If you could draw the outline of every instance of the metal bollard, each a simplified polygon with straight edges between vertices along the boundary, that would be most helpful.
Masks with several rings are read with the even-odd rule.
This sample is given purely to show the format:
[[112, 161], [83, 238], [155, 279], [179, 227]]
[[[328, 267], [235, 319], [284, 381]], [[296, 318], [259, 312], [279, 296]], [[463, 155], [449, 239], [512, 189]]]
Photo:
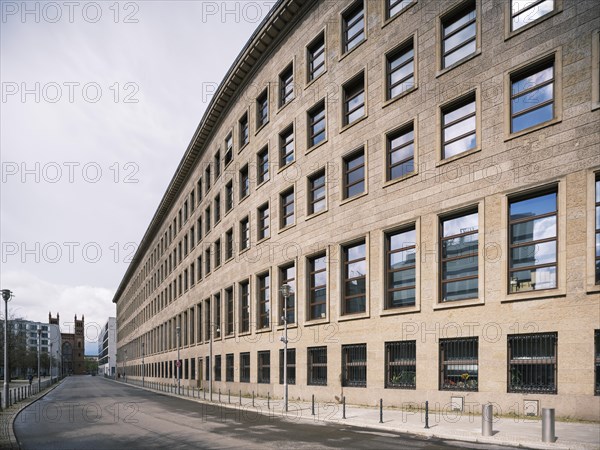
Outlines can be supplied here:
[[221, 403], [221, 391], [219, 387], [218, 392], [218, 402]]
[[253, 407], [255, 406], [254, 401], [254, 391], [252, 391], [252, 407]]
[[345, 396], [343, 396], [342, 399], [342, 407], [343, 405], [342, 414], [342, 419], [346, 419], [346, 405]]
[[312, 396], [312, 400], [311, 411], [311, 415], [315, 416], [315, 398], [313, 393]]
[[482, 406], [482, 436], [493, 436], [493, 404], [486, 404]]
[[228, 402], [230, 405], [231, 401], [231, 396], [230, 389], [228, 389]]
[[269, 410], [270, 408], [270, 395], [268, 391], [267, 396], [267, 406]]
[[379, 411], [380, 415], [379, 419], [379, 423], [383, 423], [383, 412], [382, 399], [380, 399], [379, 406]]
[[429, 429], [429, 405], [427, 400], [425, 403], [425, 429]]
[[203, 400], [206, 400], [206, 391], [203, 387]]
[[542, 408], [542, 442], [556, 442], [555, 429], [555, 408]]

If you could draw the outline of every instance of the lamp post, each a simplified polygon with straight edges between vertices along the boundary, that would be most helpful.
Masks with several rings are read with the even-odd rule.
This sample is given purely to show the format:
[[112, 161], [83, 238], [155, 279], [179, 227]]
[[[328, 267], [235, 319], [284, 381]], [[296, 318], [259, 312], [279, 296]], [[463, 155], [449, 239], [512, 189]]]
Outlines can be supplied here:
[[38, 382], [38, 392], [41, 391], [41, 368], [40, 364], [41, 348], [41, 328], [38, 328], [37, 332], [38, 336], [38, 347], [37, 362]]
[[181, 362], [180, 361], [180, 334], [181, 330], [180, 326], [176, 326], [177, 346], [177, 362], [176, 366], [177, 372], [177, 386], [178, 384], [177, 391], [179, 395], [180, 393], [180, 381], [181, 377], [180, 366]]
[[124, 377], [124, 381], [126, 384], [126, 370], [127, 354], [127, 350], [126, 348], [124, 352], [125, 354], [123, 369]]
[[4, 372], [3, 395], [2, 397], [3, 401], [3, 408], [5, 409], [8, 407], [9, 389], [8, 379], [10, 371], [9, 369], [8, 354], [8, 303], [13, 296], [12, 291], [3, 288], [2, 293], [2, 297], [5, 303], [4, 322]]
[[145, 387], [145, 366], [144, 362], [145, 350], [145, 343], [143, 342], [141, 343], [142, 355], [142, 387]]
[[280, 291], [284, 299], [284, 303], [283, 314], [281, 318], [284, 324], [284, 336], [281, 337], [281, 340], [284, 344], [284, 355], [283, 372], [284, 394], [284, 399], [285, 411], [288, 412], [288, 381], [287, 377], [288, 365], [287, 361], [288, 351], [288, 328], [287, 317], [288, 299], [292, 292], [291, 286], [287, 284], [281, 285]]

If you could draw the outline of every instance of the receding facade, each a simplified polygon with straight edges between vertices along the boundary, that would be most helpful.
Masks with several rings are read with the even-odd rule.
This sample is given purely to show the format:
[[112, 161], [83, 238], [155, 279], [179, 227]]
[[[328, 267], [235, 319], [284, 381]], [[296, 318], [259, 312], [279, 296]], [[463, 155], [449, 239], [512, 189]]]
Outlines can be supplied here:
[[[167, 190], [116, 293], [118, 363], [127, 365], [127, 376], [172, 383], [177, 377], [177, 348], [181, 349], [182, 385], [206, 387], [211, 369], [213, 388], [283, 397], [283, 320], [289, 325], [288, 375], [290, 399], [337, 401], [344, 395], [348, 403], [373, 404], [380, 398], [395, 406], [420, 405], [426, 400], [437, 410], [458, 409], [480, 411], [482, 403], [493, 401], [503, 414], [534, 414], [542, 407], [556, 408], [556, 415], [597, 420], [600, 403], [600, 153], [599, 46], [600, 8], [594, 0], [492, 1], [369, 0], [329, 2], [279, 0], [233, 64], [207, 110]], [[286, 283], [293, 293], [285, 300], [279, 290]]]
[[102, 327], [98, 337], [98, 373], [107, 376], [116, 376], [116, 355], [117, 351], [116, 346], [116, 317], [109, 317], [107, 321]]

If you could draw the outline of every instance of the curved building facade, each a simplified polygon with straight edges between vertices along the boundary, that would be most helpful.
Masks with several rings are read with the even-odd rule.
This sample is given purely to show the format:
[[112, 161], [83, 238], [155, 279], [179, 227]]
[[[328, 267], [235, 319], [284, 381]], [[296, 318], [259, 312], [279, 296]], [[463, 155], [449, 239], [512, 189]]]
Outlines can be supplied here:
[[[600, 9], [595, 1], [550, 0], [535, 2], [392, 0], [324, 1], [280, 0], [235, 60], [203, 117], [115, 295], [117, 310], [118, 371], [128, 377], [173, 383], [180, 351], [182, 386], [207, 387], [211, 372], [213, 388], [282, 398], [284, 319], [288, 324], [288, 377], [290, 399], [334, 401], [373, 405], [380, 398], [395, 406], [419, 405], [426, 400], [437, 409], [481, 410], [480, 404], [493, 401], [503, 414], [530, 414], [551, 406], [559, 416], [596, 419], [600, 404], [600, 109], [598, 64]], [[279, 289], [286, 283], [292, 292], [285, 299]]]

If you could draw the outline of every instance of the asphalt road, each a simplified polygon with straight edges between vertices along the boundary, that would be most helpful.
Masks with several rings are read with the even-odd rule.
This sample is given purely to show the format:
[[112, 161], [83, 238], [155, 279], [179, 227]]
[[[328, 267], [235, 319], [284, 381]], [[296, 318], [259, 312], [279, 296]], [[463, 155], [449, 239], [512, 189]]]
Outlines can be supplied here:
[[506, 447], [465, 443], [333, 424], [321, 424], [310, 421], [294, 421], [272, 416], [257, 414], [254, 410], [221, 408], [217, 405], [208, 405], [147, 391], [91, 376], [72, 376], [40, 400], [27, 407], [17, 416], [14, 426], [16, 436], [22, 449], [79, 449], [129, 450], [158, 448], [171, 450], [182, 449], [226, 449], [237, 448], [250, 449], [259, 448], [296, 449], [339, 448], [388, 449], [408, 448], [413, 449], [464, 448], [507, 449]]

